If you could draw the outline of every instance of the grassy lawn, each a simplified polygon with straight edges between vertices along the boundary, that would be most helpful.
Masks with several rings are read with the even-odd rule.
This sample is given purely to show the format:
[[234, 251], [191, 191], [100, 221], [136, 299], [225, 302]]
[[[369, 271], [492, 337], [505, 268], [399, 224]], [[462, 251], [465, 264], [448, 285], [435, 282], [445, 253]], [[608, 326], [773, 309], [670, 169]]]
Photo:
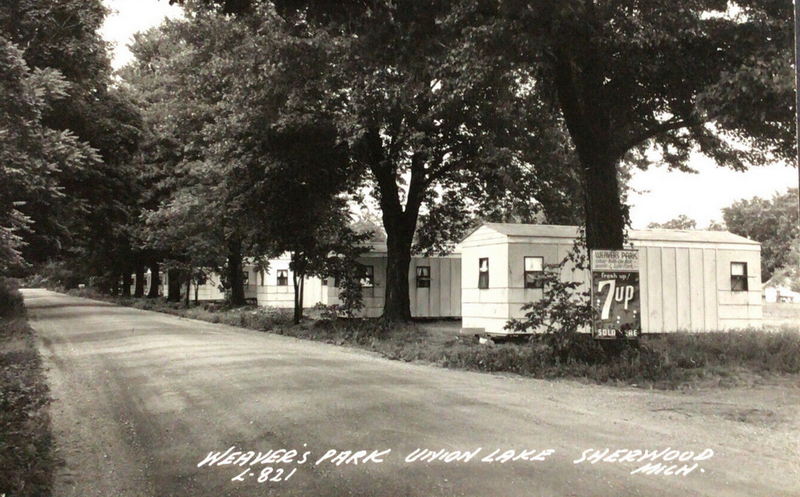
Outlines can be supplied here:
[[263, 308], [255, 306], [227, 309], [219, 304], [203, 304], [186, 308], [181, 303], [169, 303], [161, 299], [109, 298], [84, 289], [73, 294], [109, 300], [121, 304], [185, 317], [373, 351], [394, 360], [427, 362], [444, 367], [489, 372], [509, 372], [537, 378], [569, 378], [589, 382], [639, 386], [647, 388], [672, 389], [712, 386], [735, 386], [760, 384], [783, 376], [800, 374], [800, 333], [794, 328], [692, 334], [680, 333], [644, 337], [638, 345], [623, 346], [621, 350], [609, 351], [587, 336], [578, 337], [568, 355], [558, 354], [548, 337], [540, 337], [528, 343], [487, 345], [478, 344], [473, 337], [458, 335], [459, 323], [452, 321], [422, 322], [386, 328], [376, 320], [342, 320], [332, 321], [316, 319], [312, 310], [310, 318], [298, 326], [291, 323], [291, 311], [287, 309]]
[[41, 497], [50, 495], [54, 462], [49, 412], [49, 391], [42, 371], [41, 360], [34, 343], [33, 332], [26, 322], [20, 294], [0, 281], [0, 495]]
[[770, 328], [782, 328], [798, 330], [800, 326], [800, 303], [765, 303], [763, 306], [763, 318], [764, 326]]

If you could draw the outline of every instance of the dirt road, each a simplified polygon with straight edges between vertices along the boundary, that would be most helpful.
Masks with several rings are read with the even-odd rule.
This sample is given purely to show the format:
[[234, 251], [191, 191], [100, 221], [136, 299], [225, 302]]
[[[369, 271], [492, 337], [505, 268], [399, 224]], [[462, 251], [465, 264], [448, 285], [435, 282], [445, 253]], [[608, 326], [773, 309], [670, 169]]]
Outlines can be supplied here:
[[[43, 353], [55, 401], [52, 413], [57, 446], [66, 464], [57, 472], [56, 497], [193, 496], [529, 496], [800, 496], [799, 421], [800, 390], [795, 384], [690, 393], [656, 392], [464, 372], [385, 360], [363, 352], [111, 305], [40, 290], [25, 290], [26, 304]], [[576, 462], [587, 449], [639, 450], [715, 451], [686, 475], [631, 474], [644, 462]], [[434, 462], [404, 461], [418, 448], [452, 451], [480, 451], [469, 461]], [[235, 446], [234, 464], [197, 467], [211, 451], [224, 451]], [[277, 453], [284, 463], [251, 463], [247, 453], [278, 449], [298, 451]], [[329, 451], [391, 451], [366, 462], [357, 454], [338, 454], [316, 464]], [[497, 456], [509, 448], [522, 458], [501, 463]], [[285, 481], [257, 481], [269, 466], [269, 478]]]

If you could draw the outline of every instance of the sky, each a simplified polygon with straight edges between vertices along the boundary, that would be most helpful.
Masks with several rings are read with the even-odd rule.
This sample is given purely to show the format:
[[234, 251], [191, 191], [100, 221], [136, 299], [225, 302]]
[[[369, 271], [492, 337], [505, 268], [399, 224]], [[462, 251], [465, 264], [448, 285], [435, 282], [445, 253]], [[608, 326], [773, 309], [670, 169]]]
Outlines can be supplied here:
[[137, 32], [146, 30], [159, 24], [167, 17], [173, 18], [181, 16], [182, 9], [178, 6], [170, 5], [168, 0], [103, 0], [103, 4], [112, 11], [101, 28], [100, 32], [104, 39], [114, 44], [114, 51], [112, 61], [113, 68], [118, 69], [126, 64], [133, 58], [127, 46], [132, 41], [132, 35]]
[[[692, 158], [689, 165], [697, 170], [698, 174], [668, 171], [663, 167], [652, 167], [645, 171], [635, 171], [629, 185], [633, 191], [629, 194], [632, 228], [637, 229], [645, 228], [650, 222], [664, 222], [684, 214], [696, 220], [699, 228], [705, 228], [711, 220], [722, 221], [721, 209], [740, 199], [756, 196], [769, 198], [776, 192], [783, 193], [789, 188], [798, 186], [798, 173], [796, 168], [786, 165], [770, 165], [754, 168], [744, 172], [738, 172], [718, 167], [708, 159], [698, 155]], [[157, 25], [166, 17], [175, 18], [181, 15], [180, 7], [170, 6], [168, 0], [103, 0], [112, 12], [101, 29], [102, 36], [108, 41], [114, 43], [113, 66], [118, 69], [130, 61], [131, 54], [127, 47], [135, 33]]]
[[755, 197], [770, 198], [776, 193], [785, 193], [788, 188], [798, 186], [798, 172], [796, 168], [786, 165], [771, 165], [751, 168], [743, 173], [718, 166], [711, 160], [697, 153], [690, 161], [690, 166], [697, 170], [697, 174], [669, 171], [662, 166], [634, 172], [629, 185], [633, 192], [629, 194], [632, 228], [637, 229], [646, 228], [650, 222], [665, 222], [684, 214], [697, 221], [698, 228], [706, 228], [711, 220], [722, 221], [721, 209], [740, 199]]

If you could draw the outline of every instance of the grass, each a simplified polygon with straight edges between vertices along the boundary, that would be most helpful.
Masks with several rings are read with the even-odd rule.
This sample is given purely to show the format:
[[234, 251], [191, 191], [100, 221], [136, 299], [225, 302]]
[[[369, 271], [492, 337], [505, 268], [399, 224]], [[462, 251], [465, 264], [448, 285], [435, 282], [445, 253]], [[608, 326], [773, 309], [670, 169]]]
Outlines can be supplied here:
[[764, 303], [763, 308], [764, 325], [774, 328], [785, 329], [796, 329], [800, 323], [800, 303]]
[[21, 294], [6, 282], [0, 281], [0, 495], [19, 497], [36, 497], [50, 495], [54, 462], [49, 411], [49, 391], [42, 371], [41, 360], [34, 343], [33, 332], [26, 322]]
[[232, 309], [216, 303], [186, 308], [180, 303], [169, 303], [161, 299], [110, 298], [85, 289], [72, 292], [77, 295], [108, 300], [121, 304], [212, 322], [373, 351], [393, 360], [427, 362], [443, 367], [488, 372], [505, 372], [546, 379], [567, 378], [602, 384], [634, 385], [647, 388], [674, 389], [704, 386], [734, 386], [758, 383], [779, 376], [800, 374], [800, 334], [796, 328], [767, 332], [755, 330], [709, 333], [678, 333], [643, 337], [638, 344], [624, 344], [614, 351], [584, 335], [576, 336], [568, 353], [560, 353], [550, 337], [540, 336], [527, 343], [515, 344], [480, 345], [471, 337], [435, 332], [422, 323], [386, 327], [376, 320], [331, 320], [309, 319], [296, 326], [291, 324], [291, 310], [250, 306]]

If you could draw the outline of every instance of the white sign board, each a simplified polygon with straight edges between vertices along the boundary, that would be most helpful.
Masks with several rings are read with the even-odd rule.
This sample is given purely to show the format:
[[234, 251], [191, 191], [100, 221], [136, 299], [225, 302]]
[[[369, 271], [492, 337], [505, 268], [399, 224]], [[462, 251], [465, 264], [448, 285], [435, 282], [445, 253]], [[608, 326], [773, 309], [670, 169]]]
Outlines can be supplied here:
[[639, 272], [639, 254], [638, 250], [591, 250], [591, 271], [613, 271], [617, 272], [622, 271]]

